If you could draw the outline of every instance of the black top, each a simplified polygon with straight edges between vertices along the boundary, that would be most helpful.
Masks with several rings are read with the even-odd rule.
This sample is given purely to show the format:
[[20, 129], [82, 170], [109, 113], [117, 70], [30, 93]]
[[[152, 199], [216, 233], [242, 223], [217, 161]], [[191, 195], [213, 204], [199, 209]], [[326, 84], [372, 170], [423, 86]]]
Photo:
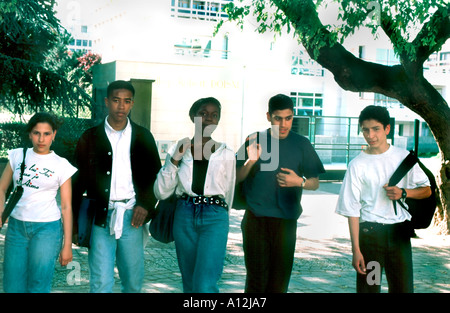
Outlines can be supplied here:
[[208, 168], [209, 160], [194, 160], [193, 167], [192, 191], [198, 195], [204, 195], [204, 188], [207, 170]]
[[[298, 187], [279, 187], [276, 176], [281, 170], [281, 168], [287, 168], [292, 170], [300, 177], [304, 175], [307, 178], [316, 177], [325, 172], [323, 165], [316, 152], [307, 138], [291, 131], [287, 138], [279, 140], [272, 137], [269, 130], [259, 133], [259, 137], [258, 141], [262, 147], [262, 152], [261, 156], [252, 169], [250, 173], [244, 182], [244, 190], [247, 202], [252, 212], [257, 216], [263, 216], [290, 219], [297, 219], [302, 212], [301, 204], [302, 188]], [[237, 155], [237, 167], [243, 166], [247, 157], [244, 143]]]

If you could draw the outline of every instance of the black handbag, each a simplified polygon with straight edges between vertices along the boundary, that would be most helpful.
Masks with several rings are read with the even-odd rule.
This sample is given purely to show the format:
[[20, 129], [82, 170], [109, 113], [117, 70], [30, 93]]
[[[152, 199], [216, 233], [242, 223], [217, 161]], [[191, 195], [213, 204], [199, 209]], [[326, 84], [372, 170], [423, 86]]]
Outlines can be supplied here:
[[[233, 199], [232, 208], [238, 210], [244, 210], [248, 209], [244, 187], [245, 180], [235, 184], [234, 195]], [[247, 154], [246, 149], [251, 143], [250, 141], [256, 140], [256, 143], [260, 142], [260, 135], [258, 131], [256, 134], [256, 139], [249, 140], [251, 139], [247, 138], [243, 148], [243, 152], [238, 152], [236, 157], [242, 157], [247, 158]], [[258, 170], [259, 172], [260, 168], [259, 162], [254, 165], [249, 174], [250, 177], [255, 175]]]
[[95, 210], [95, 200], [87, 198], [83, 196], [80, 206], [78, 218], [78, 246], [90, 248], [90, 241], [92, 228], [94, 220]]
[[430, 197], [423, 199], [415, 199], [407, 198], [405, 201], [408, 207], [406, 208], [400, 200], [394, 201], [394, 209], [396, 214], [397, 212], [396, 208], [397, 203], [407, 210], [412, 216], [411, 220], [408, 224], [414, 229], [421, 229], [426, 228], [430, 225], [436, 210], [437, 203], [436, 194], [437, 185], [433, 174], [422, 164], [413, 151], [411, 151], [409, 155], [405, 158], [390, 179], [388, 185], [391, 186], [395, 186], [417, 162], [427, 176], [430, 182], [430, 186], [432, 193]]
[[2, 214], [1, 221], [2, 219], [2, 226], [8, 218], [11, 213], [17, 204], [23, 194], [24, 190], [22, 186], [23, 177], [25, 166], [25, 160], [27, 149], [23, 147], [23, 160], [21, 166], [20, 178], [16, 186], [10, 195], [7, 202], [6, 203], [5, 208]]
[[151, 221], [149, 227], [149, 231], [151, 235], [154, 239], [163, 243], [169, 243], [174, 241], [173, 232], [173, 228], [174, 216], [177, 204], [177, 198], [175, 193], [167, 199], [159, 201], [156, 206], [156, 213], [155, 217]]

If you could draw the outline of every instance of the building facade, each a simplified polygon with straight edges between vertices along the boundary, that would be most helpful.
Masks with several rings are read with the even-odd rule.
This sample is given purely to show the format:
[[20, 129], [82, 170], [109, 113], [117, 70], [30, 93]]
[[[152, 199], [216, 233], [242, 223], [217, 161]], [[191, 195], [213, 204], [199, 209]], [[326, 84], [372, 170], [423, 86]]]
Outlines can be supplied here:
[[[94, 73], [94, 96], [102, 107], [107, 83], [117, 79], [131, 80], [140, 85], [146, 98], [136, 99], [134, 118], [151, 129], [162, 150], [177, 140], [193, 134], [194, 126], [188, 116], [189, 108], [196, 99], [211, 96], [216, 97], [222, 104], [222, 115], [219, 126], [215, 133], [216, 140], [225, 141], [236, 150], [249, 133], [269, 127], [266, 117], [268, 99], [279, 92], [288, 95], [294, 100], [296, 117], [295, 130], [311, 139], [326, 166], [346, 163], [364, 146], [364, 141], [354, 121], [364, 107], [370, 104], [385, 105], [395, 119], [395, 144], [410, 148], [416, 119], [420, 121], [421, 140], [427, 143], [427, 150], [437, 151], [436, 145], [425, 123], [417, 115], [394, 100], [372, 93], [356, 93], [345, 91], [336, 84], [331, 74], [311, 59], [291, 35], [275, 37], [272, 33], [260, 34], [255, 32], [256, 22], [249, 18], [243, 30], [226, 21], [215, 36], [214, 31], [219, 20], [228, 18], [223, 7], [232, 0], [201, 1], [197, 0], [158, 0], [154, 1], [136, 0], [129, 1], [119, 0], [73, 1], [59, 0], [61, 7], [76, 1], [80, 6], [80, 18], [88, 28], [93, 51], [102, 55], [102, 64], [96, 67]], [[345, 44], [347, 49], [363, 59], [388, 65], [398, 62], [386, 38], [374, 41], [372, 34], [358, 33]], [[450, 47], [446, 46], [442, 51], [431, 57], [426, 67], [426, 76], [448, 101]]]

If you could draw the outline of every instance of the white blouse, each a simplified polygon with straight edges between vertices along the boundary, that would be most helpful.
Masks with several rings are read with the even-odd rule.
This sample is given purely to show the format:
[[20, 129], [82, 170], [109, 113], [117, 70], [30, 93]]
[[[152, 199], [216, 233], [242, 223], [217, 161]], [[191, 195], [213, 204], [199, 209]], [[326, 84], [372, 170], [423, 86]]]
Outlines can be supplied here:
[[[236, 175], [236, 161], [234, 151], [223, 142], [220, 146], [210, 157], [205, 180], [204, 191], [204, 196], [209, 197], [214, 196], [218, 196], [224, 199], [229, 206], [232, 205]], [[192, 189], [193, 165], [194, 161], [191, 149], [188, 149], [179, 163], [178, 167], [173, 164], [170, 160], [176, 150], [177, 143], [170, 148], [164, 165], [159, 172], [154, 187], [154, 192], [157, 199], [162, 200], [169, 198], [175, 190], [177, 197], [185, 194], [192, 196], [198, 196]]]

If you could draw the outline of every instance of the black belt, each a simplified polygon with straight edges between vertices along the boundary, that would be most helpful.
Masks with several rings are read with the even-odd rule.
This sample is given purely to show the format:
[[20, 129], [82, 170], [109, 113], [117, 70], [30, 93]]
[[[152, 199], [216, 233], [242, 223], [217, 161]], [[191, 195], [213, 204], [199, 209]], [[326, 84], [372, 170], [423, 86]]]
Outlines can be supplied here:
[[212, 205], [217, 205], [226, 208], [228, 208], [226, 201], [221, 198], [217, 196], [208, 197], [202, 196], [195, 196], [195, 197], [184, 194], [180, 198], [192, 203], [195, 205], [205, 204]]

